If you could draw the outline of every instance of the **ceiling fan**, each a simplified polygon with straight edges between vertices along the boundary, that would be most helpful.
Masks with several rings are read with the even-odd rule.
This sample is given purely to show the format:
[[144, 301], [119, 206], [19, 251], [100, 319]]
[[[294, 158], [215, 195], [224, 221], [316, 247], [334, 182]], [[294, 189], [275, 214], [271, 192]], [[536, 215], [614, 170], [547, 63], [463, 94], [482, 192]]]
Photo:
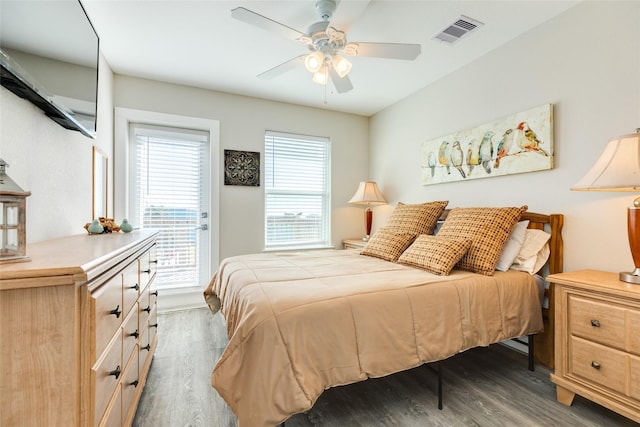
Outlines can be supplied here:
[[[267, 79], [276, 77], [304, 62], [306, 69], [313, 74], [312, 81], [321, 84], [327, 84], [330, 77], [338, 93], [346, 93], [354, 88], [348, 76], [353, 64], [342, 55], [365, 57], [374, 57], [407, 60], [414, 60], [421, 52], [421, 44], [353, 42], [347, 42], [346, 29], [342, 31], [333, 26], [335, 20], [333, 16], [337, 6], [337, 0], [318, 0], [315, 6], [320, 16], [321, 20], [312, 24], [305, 33], [273, 20], [243, 7], [234, 8], [231, 12], [232, 17], [248, 24], [256, 26], [268, 31], [277, 33], [306, 45], [311, 52], [297, 56], [258, 75], [259, 78]], [[368, 6], [368, 1], [349, 2], [343, 0], [339, 12], [348, 9], [344, 12], [356, 17]], [[343, 30], [350, 23], [344, 22], [342, 26]]]

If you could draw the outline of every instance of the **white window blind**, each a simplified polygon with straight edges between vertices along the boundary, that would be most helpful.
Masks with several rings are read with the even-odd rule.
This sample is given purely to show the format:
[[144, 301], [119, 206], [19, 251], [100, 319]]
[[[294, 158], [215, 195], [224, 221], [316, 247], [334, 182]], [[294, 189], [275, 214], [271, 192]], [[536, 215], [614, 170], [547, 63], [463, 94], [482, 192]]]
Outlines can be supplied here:
[[329, 180], [330, 160], [330, 142], [328, 138], [289, 134], [267, 131], [265, 135], [265, 249], [315, 247], [328, 246], [330, 242], [330, 185]]
[[206, 167], [205, 163], [208, 156], [208, 134], [204, 132], [181, 129], [164, 128], [150, 125], [132, 125], [130, 154], [131, 160], [130, 209], [131, 221], [136, 227], [160, 229], [157, 244], [157, 256], [158, 262], [156, 283], [159, 288], [175, 288], [201, 285], [206, 279], [200, 276], [208, 269], [200, 255], [203, 248], [202, 224], [201, 212], [205, 212]]

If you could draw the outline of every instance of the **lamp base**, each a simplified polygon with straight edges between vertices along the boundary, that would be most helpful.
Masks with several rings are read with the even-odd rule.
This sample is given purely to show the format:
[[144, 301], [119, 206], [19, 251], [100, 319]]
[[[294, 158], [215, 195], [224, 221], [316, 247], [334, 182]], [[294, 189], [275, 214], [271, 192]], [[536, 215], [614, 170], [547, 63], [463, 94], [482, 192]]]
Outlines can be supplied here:
[[640, 268], [636, 268], [633, 272], [629, 273], [630, 272], [620, 272], [619, 275], [619, 280], [629, 283], [636, 284], [640, 285]]

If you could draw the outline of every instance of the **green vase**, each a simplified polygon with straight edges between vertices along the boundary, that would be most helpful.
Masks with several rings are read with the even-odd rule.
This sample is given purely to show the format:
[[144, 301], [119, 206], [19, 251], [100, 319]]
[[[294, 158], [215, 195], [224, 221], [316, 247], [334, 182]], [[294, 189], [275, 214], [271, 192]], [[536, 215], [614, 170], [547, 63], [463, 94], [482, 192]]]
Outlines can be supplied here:
[[121, 231], [125, 233], [129, 233], [130, 232], [133, 230], [133, 226], [129, 223], [127, 219], [123, 219], [122, 223], [120, 226]]
[[88, 232], [92, 234], [102, 234], [104, 231], [103, 227], [100, 224], [98, 219], [94, 219], [92, 223], [90, 224], [88, 228]]

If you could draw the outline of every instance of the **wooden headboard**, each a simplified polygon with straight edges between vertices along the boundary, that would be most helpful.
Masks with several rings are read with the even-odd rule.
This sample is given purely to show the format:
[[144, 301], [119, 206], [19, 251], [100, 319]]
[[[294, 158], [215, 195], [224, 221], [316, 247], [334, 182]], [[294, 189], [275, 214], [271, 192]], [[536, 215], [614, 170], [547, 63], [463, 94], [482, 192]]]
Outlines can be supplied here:
[[[546, 266], [541, 274], [548, 269], [548, 274], [553, 274], [563, 272], [563, 243], [562, 232], [564, 221], [564, 214], [543, 214], [532, 212], [526, 212], [522, 215], [521, 220], [529, 220], [528, 228], [544, 230], [552, 235], [549, 241], [550, 254]], [[544, 332], [534, 336], [534, 360], [554, 370], [554, 305], [553, 284], [545, 292], [545, 297], [547, 297], [549, 302], [549, 307], [543, 309]], [[446, 209], [438, 220], [443, 222], [449, 213], [450, 209]]]

